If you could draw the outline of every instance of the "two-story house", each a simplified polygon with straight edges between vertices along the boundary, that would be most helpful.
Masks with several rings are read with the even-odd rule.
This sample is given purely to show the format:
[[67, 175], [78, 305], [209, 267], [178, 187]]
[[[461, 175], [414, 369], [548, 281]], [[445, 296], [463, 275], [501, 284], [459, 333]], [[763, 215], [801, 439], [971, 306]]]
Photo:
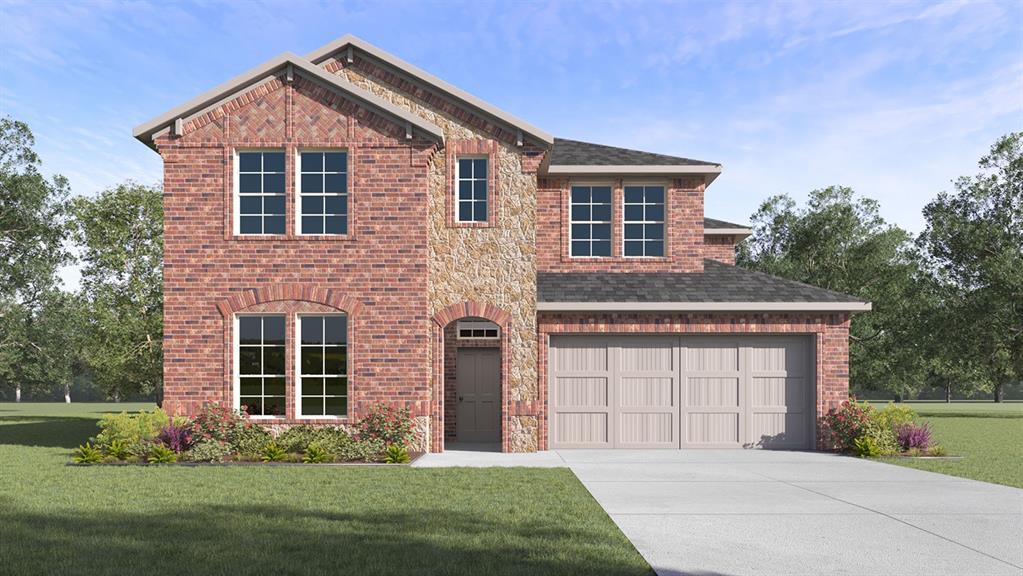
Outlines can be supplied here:
[[158, 152], [164, 160], [165, 246], [165, 407], [173, 413], [195, 413], [205, 402], [229, 403], [263, 423], [349, 423], [375, 403], [409, 407], [417, 419], [425, 450], [440, 451], [453, 442], [498, 444], [506, 452], [565, 447], [642, 448], [744, 447], [811, 448], [818, 444], [815, 421], [848, 396], [848, 319], [871, 306], [850, 296], [734, 267], [735, 243], [751, 233], [747, 227], [704, 217], [704, 193], [723, 169], [719, 164], [557, 138], [355, 37], [345, 36], [302, 57], [286, 52], [135, 128], [134, 136]]

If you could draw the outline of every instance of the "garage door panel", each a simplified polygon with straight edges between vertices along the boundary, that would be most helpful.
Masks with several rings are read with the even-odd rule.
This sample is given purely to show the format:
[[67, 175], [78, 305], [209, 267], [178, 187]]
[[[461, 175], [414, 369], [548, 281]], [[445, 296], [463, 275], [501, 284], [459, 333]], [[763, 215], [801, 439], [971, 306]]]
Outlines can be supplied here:
[[803, 447], [808, 444], [809, 432], [804, 413], [761, 413], [753, 415], [751, 426], [752, 437], [755, 445], [762, 448], [784, 448]]
[[673, 447], [677, 425], [675, 415], [669, 412], [650, 413], [642, 412], [628, 412], [620, 414], [619, 427], [619, 447], [657, 447], [654, 445], [661, 445], [667, 447]]
[[737, 371], [739, 367], [739, 348], [737, 344], [726, 346], [709, 342], [698, 343], [694, 342], [686, 345], [686, 351], [687, 369], [691, 372], [718, 372]]
[[775, 408], [785, 411], [803, 412], [803, 407], [808, 404], [807, 391], [808, 384], [805, 378], [799, 377], [755, 377], [751, 378], [752, 402], [751, 406], [755, 409]]
[[578, 446], [582, 447], [595, 446], [605, 446], [609, 443], [608, 432], [608, 413], [581, 413], [560, 413], [556, 419], [555, 436], [560, 444], [567, 446]]
[[673, 363], [674, 343], [675, 339], [666, 339], [662, 338], [652, 339], [637, 338], [633, 340], [621, 340], [620, 345], [621, 352], [619, 370], [623, 373], [650, 372], [672, 372], [674, 368]]
[[562, 345], [554, 349], [553, 359], [560, 372], [596, 372], [608, 370], [608, 351], [606, 343], [601, 339], [572, 338], [564, 341]]
[[739, 407], [740, 389], [740, 379], [736, 377], [691, 377], [686, 380], [685, 406], [699, 408], [713, 407], [718, 408], [724, 407], [733, 408]]
[[619, 379], [619, 406], [623, 408], [656, 407], [672, 408], [675, 404], [674, 391], [674, 378], [669, 377], [623, 377]]
[[557, 378], [556, 386], [555, 405], [560, 408], [581, 408], [604, 407], [609, 406], [608, 377], [565, 377]]
[[793, 375], [803, 375], [808, 364], [807, 349], [804, 341], [795, 338], [776, 337], [754, 340], [751, 344], [751, 354], [750, 369], [754, 372], [776, 372]]
[[694, 446], [713, 447], [726, 446], [730, 447], [740, 445], [740, 421], [738, 413], [704, 413], [692, 412], [687, 415], [685, 443]]

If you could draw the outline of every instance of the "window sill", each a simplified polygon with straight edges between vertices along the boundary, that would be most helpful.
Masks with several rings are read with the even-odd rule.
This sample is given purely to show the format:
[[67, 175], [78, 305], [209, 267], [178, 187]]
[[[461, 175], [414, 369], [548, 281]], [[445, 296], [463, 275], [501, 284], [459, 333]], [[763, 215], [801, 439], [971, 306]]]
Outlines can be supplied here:
[[449, 227], [454, 228], [492, 228], [497, 226], [490, 221], [478, 222], [466, 222], [452, 221], [449, 223]]

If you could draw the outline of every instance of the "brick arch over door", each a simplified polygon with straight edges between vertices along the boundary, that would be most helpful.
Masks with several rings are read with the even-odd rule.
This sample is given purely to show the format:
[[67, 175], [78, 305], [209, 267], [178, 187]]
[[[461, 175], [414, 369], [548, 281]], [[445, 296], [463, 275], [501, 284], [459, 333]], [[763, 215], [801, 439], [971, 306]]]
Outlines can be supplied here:
[[467, 301], [451, 305], [433, 315], [432, 384], [433, 401], [431, 431], [431, 451], [440, 452], [444, 450], [444, 330], [450, 323], [466, 317], [482, 318], [495, 323], [500, 327], [501, 373], [501, 439], [502, 451], [510, 452], [510, 388], [507, 384], [509, 372], [509, 350], [508, 341], [512, 317], [510, 313], [494, 305], [472, 301]]
[[[222, 397], [224, 402], [233, 405], [234, 397], [234, 338], [233, 331], [235, 314], [245, 312], [284, 313], [286, 318], [286, 331], [291, 341], [294, 337], [294, 314], [309, 313], [330, 313], [343, 312], [348, 318], [348, 332], [349, 346], [356, 338], [357, 328], [355, 314], [360, 306], [357, 300], [337, 290], [297, 284], [279, 284], [271, 286], [243, 290], [219, 301], [217, 307], [223, 318], [224, 363]], [[308, 424], [317, 422], [308, 419], [298, 420], [293, 419], [295, 406], [293, 354], [287, 354], [286, 387], [288, 417], [276, 422], [286, 424], [297, 423]], [[351, 406], [357, 406], [350, 390], [349, 401]], [[353, 375], [354, 367], [349, 366], [349, 377]], [[323, 420], [327, 423], [336, 423], [336, 420]]]

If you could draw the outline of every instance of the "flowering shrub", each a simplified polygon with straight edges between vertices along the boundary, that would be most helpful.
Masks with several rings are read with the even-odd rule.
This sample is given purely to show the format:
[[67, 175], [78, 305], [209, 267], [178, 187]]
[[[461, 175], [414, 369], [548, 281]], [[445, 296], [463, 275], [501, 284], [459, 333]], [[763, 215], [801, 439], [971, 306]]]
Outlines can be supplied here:
[[921, 450], [927, 450], [931, 444], [931, 430], [928, 424], [925, 423], [921, 425], [910, 423], [900, 426], [897, 430], [897, 440], [901, 449], [907, 451], [912, 449]]
[[374, 406], [369, 413], [358, 422], [357, 426], [360, 439], [369, 440], [380, 440], [387, 446], [396, 444], [403, 446], [407, 446], [415, 440], [416, 432], [410, 411], [406, 408], [397, 409], [386, 406]]
[[191, 425], [194, 441], [216, 440], [235, 445], [239, 438], [243, 435], [243, 431], [252, 426], [242, 414], [218, 403], [208, 403], [203, 405], [199, 415], [195, 417]]
[[176, 425], [172, 424], [162, 428], [157, 437], [157, 441], [161, 443], [166, 447], [178, 454], [190, 448], [192, 444], [192, 431], [190, 425]]
[[188, 452], [184, 455], [189, 461], [196, 462], [222, 462], [230, 456], [231, 452], [230, 446], [223, 442], [215, 440], [204, 440], [194, 444]]
[[837, 449], [844, 451], [850, 451], [855, 449], [855, 441], [870, 421], [876, 412], [874, 408], [866, 403], [858, 403], [854, 395], [837, 409], [832, 408], [825, 417], [825, 431], [832, 445]]

